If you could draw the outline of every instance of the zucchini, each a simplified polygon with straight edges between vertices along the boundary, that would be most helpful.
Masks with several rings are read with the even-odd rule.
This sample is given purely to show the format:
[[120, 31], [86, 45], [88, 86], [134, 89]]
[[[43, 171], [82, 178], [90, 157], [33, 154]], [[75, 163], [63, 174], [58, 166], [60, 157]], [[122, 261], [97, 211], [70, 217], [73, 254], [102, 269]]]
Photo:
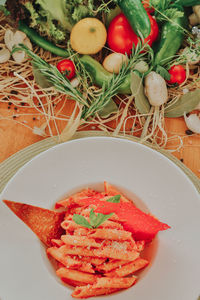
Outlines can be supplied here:
[[118, 5], [128, 20], [132, 28], [137, 35], [140, 36], [142, 35], [143, 38], [147, 38], [149, 35], [151, 31], [151, 26], [149, 18], [147, 13], [142, 4], [141, 0], [118, 0]]

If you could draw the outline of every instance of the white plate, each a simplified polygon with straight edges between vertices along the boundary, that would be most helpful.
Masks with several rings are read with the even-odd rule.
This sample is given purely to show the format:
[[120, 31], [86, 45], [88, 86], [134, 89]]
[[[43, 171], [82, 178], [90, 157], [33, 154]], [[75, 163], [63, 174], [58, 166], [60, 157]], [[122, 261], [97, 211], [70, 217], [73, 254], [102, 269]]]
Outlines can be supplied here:
[[[56, 201], [64, 195], [88, 186], [101, 187], [101, 183], [105, 180], [117, 186], [131, 198], [135, 193], [150, 211], [162, 221], [170, 225], [171, 229], [164, 232], [160, 232], [158, 236], [158, 246], [156, 255], [149, 269], [138, 283], [131, 288], [120, 293], [104, 297], [98, 297], [99, 300], [107, 298], [118, 300], [122, 299], [130, 300], [134, 299], [143, 300], [196, 300], [200, 294], [200, 202], [199, 194], [192, 183], [178, 167], [162, 155], [142, 145], [127, 140], [101, 137], [93, 137], [72, 141], [56, 146], [34, 158], [17, 173], [8, 184], [1, 195], [1, 200], [4, 199], [31, 204], [50, 209]], [[0, 296], [0, 300], [64, 300], [71, 299], [71, 289], [64, 286], [57, 279], [45, 255], [45, 251], [35, 235], [0, 201]]]

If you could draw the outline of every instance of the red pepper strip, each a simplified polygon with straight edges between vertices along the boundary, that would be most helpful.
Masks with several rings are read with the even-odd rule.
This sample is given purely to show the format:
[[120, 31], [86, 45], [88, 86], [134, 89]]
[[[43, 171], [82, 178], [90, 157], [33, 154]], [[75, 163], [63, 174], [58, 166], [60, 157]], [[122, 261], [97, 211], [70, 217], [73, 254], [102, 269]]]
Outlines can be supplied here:
[[96, 206], [95, 212], [101, 213], [105, 214], [114, 213], [118, 216], [125, 230], [132, 232], [134, 240], [144, 240], [147, 242], [151, 241], [156, 235], [160, 231], [166, 230], [171, 227], [166, 224], [161, 222], [154, 217], [150, 215], [143, 212], [131, 203], [124, 202], [116, 203], [107, 202], [96, 200], [84, 200], [82, 203], [86, 205], [95, 204]]

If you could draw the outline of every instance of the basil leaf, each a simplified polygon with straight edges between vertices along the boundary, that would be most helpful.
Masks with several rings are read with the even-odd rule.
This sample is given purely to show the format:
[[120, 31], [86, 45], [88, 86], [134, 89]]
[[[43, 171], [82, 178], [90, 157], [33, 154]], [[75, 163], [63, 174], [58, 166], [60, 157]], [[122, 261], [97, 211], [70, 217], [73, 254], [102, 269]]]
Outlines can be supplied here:
[[77, 224], [87, 228], [92, 228], [91, 224], [82, 216], [77, 214], [74, 214], [73, 217], [74, 222]]
[[98, 213], [96, 219], [95, 225], [92, 227], [96, 228], [98, 227], [113, 215], [113, 213], [107, 214], [109, 215], [103, 215], [105, 214]]
[[114, 203], [119, 203], [120, 201], [121, 195], [116, 195], [112, 197], [105, 201], [109, 202]]
[[93, 226], [95, 226], [96, 222], [96, 218], [97, 218], [94, 212], [94, 209], [91, 209], [89, 219], [90, 217], [90, 224]]

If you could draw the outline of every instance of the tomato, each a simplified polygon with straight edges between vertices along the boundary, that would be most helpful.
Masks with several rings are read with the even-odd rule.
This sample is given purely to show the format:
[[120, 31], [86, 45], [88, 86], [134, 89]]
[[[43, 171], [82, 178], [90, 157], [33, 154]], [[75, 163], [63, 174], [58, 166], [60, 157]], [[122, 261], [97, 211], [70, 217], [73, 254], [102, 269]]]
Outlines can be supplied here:
[[183, 66], [181, 65], [175, 65], [171, 67], [169, 71], [168, 71], [171, 76], [169, 81], [166, 81], [170, 84], [176, 84], [174, 83], [180, 84], [184, 82], [186, 78], [186, 72]]
[[127, 53], [129, 56], [132, 52], [132, 48], [134, 43], [135, 47], [138, 43], [138, 38], [137, 36], [132, 29], [132, 28], [127, 19], [121, 12], [119, 15], [118, 15], [112, 20], [108, 29], [108, 39], [107, 41], [109, 46], [113, 51], [124, 54]]
[[62, 74], [66, 76], [66, 78], [70, 80], [71, 79], [75, 77], [75, 68], [74, 64], [71, 60], [67, 59], [65, 59], [61, 61], [57, 64], [57, 68]]
[[[109, 47], [114, 51], [120, 53], [129, 55], [132, 53], [132, 49], [133, 45], [137, 46], [139, 39], [139, 38], [135, 33], [132, 28], [127, 19], [121, 12], [119, 15], [118, 15], [112, 20], [108, 29], [108, 37], [107, 42]], [[151, 25], [151, 30], [150, 35], [146, 38], [145, 38], [144, 42], [148, 42], [149, 45], [152, 46], [152, 44], [157, 38], [159, 33], [159, 29], [156, 20], [148, 13]]]

